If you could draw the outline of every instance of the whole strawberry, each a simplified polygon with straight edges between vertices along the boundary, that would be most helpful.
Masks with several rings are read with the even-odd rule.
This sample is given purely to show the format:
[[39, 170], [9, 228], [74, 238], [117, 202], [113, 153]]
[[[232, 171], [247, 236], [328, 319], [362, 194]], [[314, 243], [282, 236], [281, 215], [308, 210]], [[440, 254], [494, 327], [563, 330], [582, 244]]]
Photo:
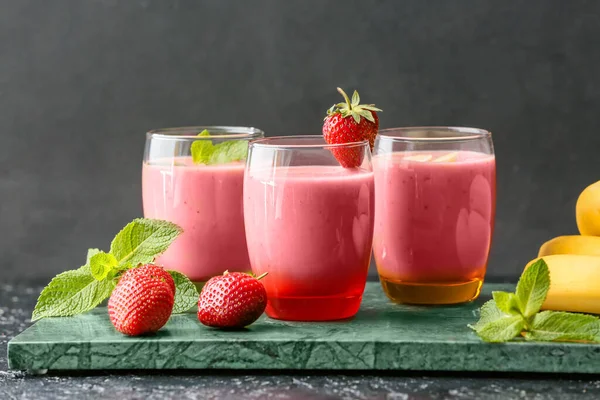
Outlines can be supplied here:
[[198, 319], [202, 324], [212, 327], [233, 329], [246, 327], [258, 319], [265, 310], [267, 302], [267, 296], [265, 288], [259, 280], [267, 274], [264, 274], [257, 278], [245, 273], [235, 272], [230, 273], [226, 271], [223, 275], [211, 278], [204, 286], [200, 294], [198, 305]]
[[134, 336], [156, 332], [166, 324], [172, 312], [174, 303], [175, 285], [170, 275], [163, 269], [151, 264], [143, 266], [126, 271], [120, 279], [111, 296], [108, 303], [108, 310], [110, 321], [119, 332], [127, 335]]
[[[322, 130], [325, 141], [329, 144], [339, 144], [357, 142], [368, 140], [372, 151], [379, 126], [379, 120], [376, 112], [382, 111], [372, 104], [361, 105], [358, 92], [354, 91], [351, 102], [346, 94], [341, 88], [337, 88], [338, 92], [344, 97], [346, 103], [339, 103], [333, 106], [327, 111]], [[330, 149], [341, 165], [347, 168], [357, 167], [361, 164], [363, 156], [363, 150], [361, 147], [345, 148], [340, 147]]]
[[175, 288], [175, 283], [170, 274], [162, 267], [158, 266], [154, 264], [146, 264], [140, 267], [131, 269], [125, 274], [120, 278], [121, 280], [130, 278], [134, 276], [140, 275], [149, 276], [153, 278], [159, 279], [167, 283], [175, 295], [176, 286]]

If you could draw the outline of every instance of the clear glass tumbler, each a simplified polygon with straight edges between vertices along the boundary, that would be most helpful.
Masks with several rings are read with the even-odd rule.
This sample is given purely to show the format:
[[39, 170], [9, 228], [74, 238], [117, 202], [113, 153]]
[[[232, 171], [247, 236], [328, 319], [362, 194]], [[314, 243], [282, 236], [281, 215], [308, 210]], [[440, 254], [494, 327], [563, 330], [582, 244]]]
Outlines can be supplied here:
[[374, 160], [376, 202], [374, 239], [373, 248], [381, 284], [388, 297], [394, 302], [418, 304], [449, 304], [466, 302], [477, 298], [484, 280], [493, 233], [496, 197], [496, 173], [494, 151], [490, 132], [481, 129], [454, 127], [410, 127], [381, 130], [376, 140]]
[[[372, 170], [370, 149], [368, 141], [338, 145], [327, 145], [321, 136], [291, 136], [260, 139], [251, 143], [244, 182], [244, 216], [251, 266], [255, 274], [269, 273], [262, 281], [268, 293], [267, 315], [276, 319], [307, 321], [319, 321], [349, 318], [358, 311], [365, 285], [371, 253], [374, 217], [374, 176]], [[349, 157], [359, 162], [356, 168], [343, 168], [335, 157]]]
[[145, 217], [170, 221], [182, 227], [184, 231], [157, 261], [162, 266], [185, 273], [191, 280], [200, 285], [208, 279], [225, 271], [250, 271], [243, 219], [243, 176], [248, 147], [247, 143], [264, 135], [260, 129], [240, 127], [200, 126], [154, 130], [147, 133], [142, 173], [143, 208]]

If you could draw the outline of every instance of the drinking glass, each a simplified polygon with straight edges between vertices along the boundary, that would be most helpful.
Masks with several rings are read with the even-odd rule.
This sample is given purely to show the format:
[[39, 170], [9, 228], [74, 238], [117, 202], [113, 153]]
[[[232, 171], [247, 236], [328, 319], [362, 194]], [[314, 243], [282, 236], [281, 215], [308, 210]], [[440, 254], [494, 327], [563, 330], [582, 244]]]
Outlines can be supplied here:
[[[153, 130], [147, 133], [142, 172], [142, 186], [144, 217], [167, 220], [183, 227], [183, 232], [156, 261], [166, 268], [182, 272], [194, 282], [200, 285], [211, 277], [227, 271], [250, 271], [243, 220], [243, 178], [247, 147], [241, 146], [242, 153], [234, 157], [227, 155], [210, 159], [193, 161], [191, 146], [198, 146], [215, 154], [224, 155], [223, 149], [237, 141], [246, 142], [265, 136], [260, 129], [244, 127], [199, 126]], [[208, 133], [198, 137], [206, 129]]]
[[[267, 315], [276, 319], [307, 321], [319, 321], [349, 318], [358, 311], [366, 281], [370, 258], [374, 219], [374, 178], [372, 170], [370, 149], [367, 141], [335, 145], [326, 144], [321, 136], [292, 136], [260, 139], [250, 144], [244, 184], [244, 211], [246, 234], [252, 269], [256, 275], [268, 273], [262, 280], [268, 295]], [[355, 168], [343, 168], [335, 157], [358, 160]]]
[[388, 297], [394, 302], [418, 304], [449, 304], [467, 302], [478, 297], [484, 279], [493, 234], [496, 196], [495, 161], [491, 133], [482, 129], [455, 127], [410, 127], [381, 130], [376, 140], [374, 162], [376, 202], [374, 239], [373, 249], [381, 284]]

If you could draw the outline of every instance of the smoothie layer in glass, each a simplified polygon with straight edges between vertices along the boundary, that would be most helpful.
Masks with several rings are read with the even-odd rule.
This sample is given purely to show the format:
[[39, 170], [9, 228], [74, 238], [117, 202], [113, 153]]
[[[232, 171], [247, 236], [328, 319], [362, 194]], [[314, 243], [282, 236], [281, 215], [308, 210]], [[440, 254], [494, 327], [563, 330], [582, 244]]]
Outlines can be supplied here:
[[359, 307], [366, 280], [370, 258], [374, 217], [374, 185], [372, 172], [354, 171], [334, 166], [294, 166], [251, 171], [246, 178], [244, 193], [244, 208], [249, 252], [253, 273], [258, 274], [269, 273], [261, 282], [265, 285], [268, 295], [267, 315], [276, 318], [307, 320], [323, 320], [344, 318], [354, 315]]
[[446, 284], [451, 285], [472, 282], [480, 287], [484, 276], [491, 243], [495, 210], [495, 156], [467, 151], [446, 152], [401, 152], [374, 156], [375, 184], [377, 199], [375, 217], [374, 254], [382, 283], [388, 282], [412, 284]]
[[225, 271], [250, 271], [244, 228], [243, 211], [243, 186], [244, 164], [239, 162], [217, 165], [195, 165], [190, 157], [177, 157], [173, 159], [155, 161], [150, 165], [145, 163], [143, 167], [142, 180], [144, 216], [148, 218], [162, 219], [170, 221], [182, 227], [184, 231], [156, 262], [166, 268], [180, 271], [196, 282], [202, 282]]

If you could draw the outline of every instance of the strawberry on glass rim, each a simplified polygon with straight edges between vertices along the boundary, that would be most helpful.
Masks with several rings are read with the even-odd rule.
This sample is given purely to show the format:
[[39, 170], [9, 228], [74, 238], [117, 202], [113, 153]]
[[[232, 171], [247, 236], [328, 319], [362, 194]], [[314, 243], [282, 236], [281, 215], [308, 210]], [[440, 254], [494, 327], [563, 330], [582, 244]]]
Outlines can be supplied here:
[[[378, 132], [379, 124], [377, 113], [383, 111], [372, 104], [360, 104], [360, 96], [355, 89], [351, 102], [347, 95], [339, 86], [336, 90], [344, 97], [345, 101], [334, 105], [327, 111], [322, 130], [325, 141], [329, 144], [341, 144], [357, 142], [368, 140], [372, 151], [374, 144], [375, 138]], [[358, 148], [346, 148], [340, 147], [331, 149], [333, 154], [343, 167], [349, 168], [358, 167], [362, 162], [362, 149]]]

